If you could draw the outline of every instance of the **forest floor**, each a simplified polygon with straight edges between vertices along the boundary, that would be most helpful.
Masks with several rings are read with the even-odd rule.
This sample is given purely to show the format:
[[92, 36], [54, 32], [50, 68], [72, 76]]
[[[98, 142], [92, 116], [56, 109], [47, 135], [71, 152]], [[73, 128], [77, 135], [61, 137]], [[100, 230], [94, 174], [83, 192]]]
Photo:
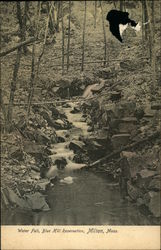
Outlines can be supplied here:
[[[22, 56], [15, 95], [15, 105], [13, 111], [13, 130], [9, 133], [4, 133], [3, 128], [4, 123], [2, 115], [2, 132], [1, 136], [2, 152], [1, 167], [2, 189], [2, 208], [18, 207], [35, 211], [46, 211], [50, 209], [45, 199], [46, 190], [54, 188], [58, 181], [72, 181], [72, 179], [64, 179], [52, 169], [54, 165], [61, 172], [71, 164], [70, 159], [62, 155], [57, 155], [60, 145], [66, 143], [66, 137], [73, 136], [65, 152], [72, 157], [75, 166], [82, 166], [85, 171], [101, 172], [107, 178], [119, 184], [121, 197], [130, 201], [146, 212], [153, 224], [159, 224], [160, 210], [159, 206], [160, 198], [160, 164], [161, 160], [160, 137], [160, 78], [158, 72], [157, 87], [153, 87], [152, 76], [147, 43], [143, 43], [141, 33], [137, 34], [129, 28], [124, 35], [125, 42], [121, 45], [110, 33], [106, 22], [107, 48], [107, 58], [108, 62], [105, 66], [101, 63], [95, 63], [102, 60], [104, 55], [104, 45], [101, 15], [98, 8], [98, 15], [96, 29], [93, 24], [93, 14], [94, 8], [93, 3], [88, 3], [87, 13], [85, 43], [85, 61], [93, 63], [85, 64], [83, 73], [80, 71], [82, 30], [84, 6], [81, 2], [74, 2], [72, 8], [71, 31], [71, 52], [70, 61], [71, 65], [68, 72], [66, 68], [63, 76], [61, 69], [61, 52], [62, 42], [61, 27], [55, 38], [56, 43], [48, 41], [40, 66], [40, 72], [36, 83], [29, 123], [26, 125], [26, 106], [28, 95], [28, 87], [31, 71], [31, 53]], [[3, 98], [4, 103], [8, 103], [13, 68], [15, 61], [15, 52], [3, 58], [1, 63]], [[67, 108], [76, 117], [81, 114], [86, 134], [79, 134], [77, 127], [65, 112]], [[159, 45], [160, 34], [158, 17], [156, 19], [156, 49], [158, 53], [157, 62], [159, 73], [159, 56], [161, 52]], [[7, 23], [14, 25], [5, 28], [6, 32], [11, 31], [16, 26], [15, 19], [10, 21], [10, 17]], [[36, 47], [36, 56], [40, 53], [43, 44], [38, 43]], [[113, 6], [108, 4], [104, 11], [104, 16]], [[9, 43], [10, 47], [17, 36], [10, 38]], [[68, 21], [66, 15], [63, 20], [67, 28]], [[138, 9], [136, 19], [141, 19]], [[53, 144], [57, 149], [54, 157]], [[3, 15], [3, 23], [7, 22], [6, 17]], [[67, 45], [67, 31], [65, 41], [65, 49]], [[71, 103], [76, 103], [76, 107], [72, 107]], [[31, 52], [31, 46], [27, 47]], [[132, 16], [137, 13], [132, 12]]]

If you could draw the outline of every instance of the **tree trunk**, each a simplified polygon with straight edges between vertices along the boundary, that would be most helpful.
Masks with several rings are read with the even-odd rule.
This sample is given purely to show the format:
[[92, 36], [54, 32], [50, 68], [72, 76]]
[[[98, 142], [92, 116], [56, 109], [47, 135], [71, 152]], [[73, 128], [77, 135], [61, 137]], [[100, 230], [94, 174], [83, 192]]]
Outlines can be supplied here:
[[61, 3], [61, 9], [62, 23], [62, 76], [64, 73], [64, 20], [63, 5], [63, 0]]
[[107, 44], [106, 39], [106, 34], [104, 20], [104, 15], [102, 6], [102, 2], [100, 3], [101, 5], [101, 9], [102, 23], [103, 32], [104, 40], [104, 60], [103, 58], [104, 62], [104, 67], [106, 65], [107, 55], [107, 46], [106, 42]]
[[94, 3], [95, 7], [94, 5], [95, 8], [94, 15], [94, 28], [96, 28], [96, 24], [97, 16], [97, 0], [95, 0]]
[[[152, 92], [154, 92], [154, 88], [156, 85], [156, 56], [155, 39], [155, 28], [154, 17], [155, 16], [151, 17], [150, 12], [150, 8], [147, 0], [145, 0], [146, 7], [147, 11], [147, 16], [150, 21], [149, 24], [149, 42], [151, 55], [151, 59], [152, 75], [152, 82], [153, 80], [152, 88]], [[153, 20], [153, 23], [151, 23], [151, 20]], [[152, 15], [153, 14], [154, 16], [154, 9]], [[154, 6], [152, 7], [154, 8]], [[154, 2], [153, 3], [154, 5]]]
[[31, 103], [33, 95], [34, 89], [35, 72], [35, 44], [34, 42], [32, 49], [32, 56], [31, 71], [30, 86], [29, 94], [28, 99], [27, 115], [27, 122], [28, 122], [30, 111]]
[[[21, 2], [19, 1], [17, 1], [17, 18], [19, 22], [21, 36], [21, 40], [24, 41], [26, 40], [26, 27], [27, 13], [29, 5], [27, 4], [29, 4], [26, 0], [25, 5], [24, 16], [22, 16], [21, 6]], [[24, 54], [26, 55], [27, 53], [27, 48], [25, 44], [23, 47]]]
[[59, 32], [59, 24], [60, 14], [61, 2], [59, 1], [57, 1], [57, 16], [56, 27], [56, 31]]
[[124, 7], [124, 3], [123, 0], [120, 0], [120, 11], [123, 11]]
[[142, 8], [142, 42], [146, 41], [145, 40], [145, 28], [144, 24], [145, 20], [145, 5], [144, 0], [141, 0]]
[[84, 51], [85, 47], [84, 49], [85, 45], [85, 35], [86, 21], [86, 13], [87, 5], [86, 0], [84, 2], [85, 5], [84, 16], [83, 33], [82, 42], [82, 56], [81, 71], [85, 70], [84, 69]]
[[[7, 126], [8, 122], [7, 119], [7, 115], [6, 108], [3, 102], [2, 90], [0, 87], [0, 104], [2, 111], [4, 119], [4, 134], [6, 131]], [[0, 80], [1, 82], [1, 77]]]
[[11, 88], [9, 101], [8, 108], [7, 119], [9, 123], [8, 126], [8, 130], [10, 130], [11, 123], [12, 119], [12, 114], [13, 108], [14, 96], [16, 88], [16, 85], [18, 73], [20, 64], [21, 52], [21, 48], [18, 48], [17, 51], [16, 61], [14, 67], [13, 73], [13, 77], [11, 83]]
[[69, 14], [68, 19], [69, 17], [68, 22], [68, 37], [67, 52], [67, 72], [69, 68], [69, 63], [70, 49], [70, 29], [71, 15], [71, 0], [69, 0]]

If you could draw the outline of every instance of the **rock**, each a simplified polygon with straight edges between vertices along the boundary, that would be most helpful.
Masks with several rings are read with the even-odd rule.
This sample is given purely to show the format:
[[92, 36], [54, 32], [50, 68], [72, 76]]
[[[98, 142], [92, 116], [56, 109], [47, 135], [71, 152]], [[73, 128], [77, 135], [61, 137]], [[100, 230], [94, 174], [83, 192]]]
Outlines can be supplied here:
[[151, 105], [151, 109], [154, 110], [161, 110], [161, 102], [153, 102]]
[[126, 134], [128, 133], [124, 134], [119, 134], [113, 135], [111, 139], [113, 148], [116, 149], [118, 149], [126, 145], [130, 142], [130, 134]]
[[148, 190], [149, 189], [150, 190], [157, 191], [161, 190], [161, 188], [160, 179], [152, 179], [150, 183], [149, 184]]
[[26, 199], [28, 204], [32, 210], [37, 212], [40, 211], [49, 211], [50, 209], [48, 205], [45, 200], [44, 196], [38, 192], [35, 193], [30, 195], [25, 195]]
[[110, 94], [110, 99], [113, 101], [117, 101], [121, 99], [121, 92], [117, 91], [112, 91]]
[[136, 201], [138, 198], [142, 197], [142, 193], [141, 190], [131, 184], [129, 180], [127, 183], [127, 190], [128, 194], [132, 200]]
[[80, 141], [78, 141], [74, 140], [70, 142], [68, 148], [69, 146], [69, 149], [74, 151], [75, 154], [77, 151], [82, 151], [84, 146], [85, 146], [84, 142]]
[[50, 185], [50, 181], [47, 179], [42, 179], [38, 181], [36, 185], [36, 190], [39, 191], [46, 191], [46, 190]]
[[89, 126], [87, 130], [87, 132], [91, 132], [94, 131], [94, 128], [90, 126]]
[[157, 192], [151, 191], [147, 193], [144, 197], [145, 202], [152, 214], [156, 217], [160, 217], [160, 192]]
[[59, 157], [55, 160], [54, 164], [59, 168], [57, 169], [64, 169], [67, 164], [67, 160], [63, 157]]
[[40, 144], [45, 144], [45, 145], [49, 143], [50, 143], [50, 138], [44, 133], [39, 129], [38, 129], [34, 131], [35, 139], [36, 142]]
[[23, 161], [24, 157], [23, 151], [19, 148], [21, 147], [19, 147], [12, 145], [9, 150], [9, 157], [10, 157], [19, 161]]
[[57, 143], [60, 143], [65, 142], [65, 138], [61, 136], [58, 136], [57, 139]]
[[61, 183], [70, 184], [74, 183], [73, 182], [73, 177], [69, 176], [67, 177], [63, 178], [65, 179], [60, 180]]
[[126, 117], [119, 120], [119, 122], [118, 129], [119, 127], [119, 132], [122, 133], [130, 133], [135, 130], [136, 132], [137, 128], [137, 125], [136, 127], [137, 123], [137, 119], [134, 117]]
[[54, 127], [54, 123], [51, 117], [50, 116], [50, 115], [47, 111], [43, 110], [40, 114], [47, 122], [49, 126]]
[[57, 176], [53, 176], [55, 177], [50, 178], [50, 182], [55, 185], [59, 180], [59, 177]]
[[50, 155], [53, 153], [45, 146], [41, 145], [28, 141], [24, 141], [23, 150], [28, 154], [30, 154], [35, 157], [39, 157], [40, 156], [41, 158], [41, 154], [43, 157], [44, 153], [46, 155]]
[[157, 172], [146, 169], [142, 169], [144, 170], [141, 170], [138, 174], [142, 179], [152, 177], [156, 175], [156, 173]]
[[5, 198], [8, 200], [9, 204], [13, 205], [11, 206], [15, 206], [15, 205], [23, 209], [29, 209], [29, 206], [26, 201], [18, 196], [12, 189], [8, 188], [7, 187], [4, 191]]
[[135, 152], [123, 151], [122, 151], [120, 155], [121, 155], [122, 158], [119, 164], [120, 164], [121, 169], [124, 171], [123, 175], [128, 178], [134, 178], [139, 172], [142, 168], [142, 161], [141, 157], [136, 154]]
[[109, 68], [103, 68], [105, 69], [97, 70], [94, 74], [95, 76], [101, 78], [106, 79], [110, 79], [115, 76], [115, 72], [111, 72], [113, 71]]
[[74, 106], [73, 111], [72, 109], [70, 113], [75, 114], [80, 113], [80, 109], [79, 109], [75, 107]]

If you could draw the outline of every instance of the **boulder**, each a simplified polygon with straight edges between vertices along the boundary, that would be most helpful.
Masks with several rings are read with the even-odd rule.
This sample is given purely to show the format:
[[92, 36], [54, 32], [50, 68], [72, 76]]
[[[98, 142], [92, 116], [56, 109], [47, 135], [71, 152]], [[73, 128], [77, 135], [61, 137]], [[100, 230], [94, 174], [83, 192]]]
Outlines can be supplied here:
[[5, 188], [3, 191], [3, 195], [5, 199], [6, 200], [8, 205], [10, 204], [12, 206], [17, 206], [23, 209], [28, 209], [30, 208], [27, 202], [23, 199], [18, 196], [13, 190], [9, 188]]
[[71, 112], [69, 113], [75, 114], [80, 113], [80, 109], [79, 109], [75, 107], [71, 110]]
[[117, 101], [121, 99], [121, 92], [119, 91], [114, 91], [110, 92], [110, 100], [113, 101]]
[[94, 74], [95, 76], [103, 79], [112, 79], [110, 78], [115, 77], [116, 73], [115, 75], [115, 72], [111, 72], [113, 71], [109, 68], [103, 68], [105, 69], [97, 70]]
[[128, 181], [127, 184], [127, 190], [128, 194], [132, 200], [136, 201], [138, 198], [142, 197], [142, 193], [140, 189], [132, 185], [130, 181]]
[[39, 191], [46, 191], [46, 190], [50, 185], [50, 181], [47, 179], [42, 179], [38, 181], [36, 185], [36, 190]]
[[47, 147], [47, 146], [40, 145], [29, 141], [24, 141], [23, 150], [28, 154], [30, 154], [35, 157], [36, 156], [45, 155], [43, 154], [47, 155], [51, 155], [52, 153]]
[[54, 163], [57, 167], [59, 169], [64, 169], [67, 164], [67, 160], [63, 157], [57, 157], [57, 158], [54, 162]]
[[119, 120], [119, 122], [118, 129], [119, 127], [119, 132], [122, 133], [130, 133], [135, 130], [136, 132], [137, 128], [137, 119], [134, 117], [126, 117]]
[[161, 110], [161, 102], [153, 102], [151, 105], [151, 109], [154, 110]]
[[43, 110], [40, 114], [47, 122], [49, 126], [54, 127], [54, 123], [49, 113], [45, 110]]
[[156, 217], [160, 217], [161, 213], [160, 215], [160, 192], [157, 192], [151, 191], [147, 193], [144, 197], [145, 202], [149, 209], [152, 214]]
[[69, 149], [74, 151], [75, 152], [82, 151], [84, 146], [85, 146], [84, 142], [80, 141], [78, 141], [74, 140], [70, 142], [68, 148], [69, 146]]
[[23, 151], [22, 151], [20, 147], [13, 145], [10, 147], [9, 153], [9, 157], [10, 157], [19, 161], [23, 161], [24, 157]]
[[158, 179], [154, 178], [154, 180], [153, 178], [149, 184], [148, 189], [150, 190], [157, 191], [161, 190], [161, 187], [160, 178]]
[[29, 206], [32, 210], [37, 212], [40, 211], [49, 211], [50, 209], [48, 205], [45, 200], [44, 196], [38, 192], [36, 192], [36, 193], [28, 195], [25, 195], [26, 200]]
[[120, 164], [119, 162], [121, 168], [124, 173], [123, 174], [125, 177], [130, 178], [130, 179], [135, 177], [139, 172], [142, 168], [142, 161], [141, 157], [136, 154], [135, 152], [123, 151], [122, 151], [120, 155], [121, 155], [122, 159], [120, 160]]
[[130, 134], [126, 133], [127, 134], [117, 134], [113, 135], [111, 139], [113, 148], [117, 150], [117, 149], [121, 148], [126, 145], [130, 142]]
[[50, 143], [50, 138], [44, 133], [39, 129], [38, 129], [34, 131], [35, 140], [37, 143], [46, 145], [46, 144]]

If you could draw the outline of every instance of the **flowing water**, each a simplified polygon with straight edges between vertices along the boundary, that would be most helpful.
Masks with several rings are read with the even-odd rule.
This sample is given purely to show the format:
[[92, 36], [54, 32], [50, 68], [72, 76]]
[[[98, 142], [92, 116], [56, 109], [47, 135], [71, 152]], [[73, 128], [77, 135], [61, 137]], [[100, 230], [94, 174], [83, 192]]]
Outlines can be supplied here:
[[74, 126], [74, 128], [67, 130], [58, 130], [57, 133], [60, 136], [64, 136], [68, 134], [67, 141], [53, 145], [52, 152], [53, 150], [53, 158], [59, 157], [63, 157], [67, 160], [67, 165], [64, 170], [58, 170], [56, 166], [52, 166], [48, 173], [48, 177], [58, 175], [61, 180], [56, 183], [46, 194], [46, 198], [51, 209], [46, 212], [38, 212], [40, 213], [19, 210], [6, 212], [3, 217], [5, 224], [34, 225], [141, 225], [148, 225], [150, 223], [146, 217], [140, 213], [140, 212], [135, 205], [127, 201], [122, 201], [119, 190], [119, 187], [117, 183], [112, 183], [104, 176], [99, 175], [90, 171], [84, 170], [83, 168], [85, 164], [78, 164], [73, 162], [74, 152], [68, 148], [70, 141], [79, 139], [79, 136], [88, 136], [88, 127], [85, 121], [84, 121], [81, 113], [74, 114], [70, 113], [74, 106], [79, 104], [71, 102], [67, 108], [63, 108], [68, 119]]

